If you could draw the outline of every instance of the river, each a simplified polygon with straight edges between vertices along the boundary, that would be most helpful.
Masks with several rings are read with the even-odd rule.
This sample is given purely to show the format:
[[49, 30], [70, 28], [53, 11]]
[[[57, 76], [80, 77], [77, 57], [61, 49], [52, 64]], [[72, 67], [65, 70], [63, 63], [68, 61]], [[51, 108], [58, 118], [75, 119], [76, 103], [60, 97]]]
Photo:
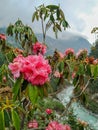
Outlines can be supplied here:
[[[93, 130], [98, 130], [98, 115], [95, 115], [86, 109], [80, 104], [77, 102], [73, 102], [72, 104], [73, 110], [75, 115], [77, 115], [77, 119], [78, 118], [87, 122], [88, 122], [88, 123]], [[64, 89], [64, 90], [57, 94], [57, 99], [58, 97], [60, 101], [66, 106], [66, 105], [70, 100], [70, 99], [72, 96], [73, 95], [73, 91], [74, 87], [72, 86], [70, 86]]]

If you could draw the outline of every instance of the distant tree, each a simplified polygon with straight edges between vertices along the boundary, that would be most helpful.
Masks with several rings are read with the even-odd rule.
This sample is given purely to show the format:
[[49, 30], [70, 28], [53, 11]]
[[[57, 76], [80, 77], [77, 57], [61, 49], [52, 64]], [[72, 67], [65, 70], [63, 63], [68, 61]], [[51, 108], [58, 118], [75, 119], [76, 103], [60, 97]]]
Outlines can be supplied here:
[[95, 37], [95, 42], [97, 38], [98, 40], [98, 27], [94, 27], [91, 31], [91, 35], [92, 34], [94, 33]]
[[91, 47], [91, 51], [89, 55], [95, 57], [93, 58], [98, 58], [98, 38], [95, 42], [95, 44]]
[[[95, 35], [95, 43], [92, 45], [91, 50], [89, 56], [93, 56], [94, 58], [98, 58], [98, 27], [94, 27], [91, 32], [92, 33], [96, 34]], [[98, 93], [98, 78], [94, 80], [91, 81], [93, 82], [90, 82], [89, 87], [89, 91], [91, 94]]]
[[91, 51], [89, 55], [95, 57], [93, 58], [98, 58], [98, 27], [94, 27], [91, 31], [92, 32], [90, 33], [95, 35], [95, 41], [91, 48]]

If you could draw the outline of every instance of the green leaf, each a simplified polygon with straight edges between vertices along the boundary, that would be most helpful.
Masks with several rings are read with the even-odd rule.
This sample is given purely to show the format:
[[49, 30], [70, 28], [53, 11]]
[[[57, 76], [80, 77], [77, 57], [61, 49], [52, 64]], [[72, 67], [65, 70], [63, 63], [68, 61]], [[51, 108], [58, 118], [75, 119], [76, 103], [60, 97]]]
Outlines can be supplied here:
[[56, 39], [58, 35], [57, 36], [58, 30], [57, 28], [54, 24], [53, 29], [54, 32], [55, 34]]
[[56, 5], [49, 5], [45, 7], [48, 8], [52, 11], [56, 10], [60, 7]]
[[78, 87], [75, 85], [79, 85], [77, 83], [79, 79], [79, 75], [75, 75], [77, 76], [73, 79], [73, 81], [74, 86]]
[[63, 20], [64, 19], [65, 21], [65, 16], [62, 10], [60, 9], [59, 8], [60, 14]]
[[94, 65], [90, 64], [92, 65], [90, 65], [92, 77], [94, 74]]
[[48, 23], [46, 25], [46, 30], [48, 30], [51, 26], [53, 24], [52, 21], [48, 21]]
[[92, 76], [91, 75], [91, 68], [89, 64], [87, 65], [86, 66], [86, 75]]
[[60, 62], [59, 63], [59, 70], [61, 73], [64, 69], [64, 62], [62, 61]]
[[5, 125], [4, 116], [4, 112], [0, 110], [0, 130], [5, 130]]
[[46, 11], [44, 18], [44, 22], [46, 19], [47, 17], [48, 19], [49, 14], [47, 10]]
[[44, 96], [48, 97], [48, 92], [47, 87], [43, 87], [44, 92]]
[[95, 80], [98, 75], [98, 65], [95, 65], [94, 70], [94, 78]]
[[36, 16], [36, 12], [35, 11], [32, 17], [32, 22], [34, 22]]
[[21, 87], [22, 81], [23, 83], [23, 78], [21, 77], [22, 78], [18, 78], [15, 83], [12, 90], [14, 95], [13, 97], [13, 101], [15, 101], [19, 93]]
[[94, 75], [94, 80], [98, 75], [98, 65], [90, 65], [91, 69], [91, 73], [93, 77]]
[[64, 20], [63, 19], [62, 25], [64, 28], [65, 29], [69, 26], [68, 22]]
[[15, 130], [20, 130], [20, 119], [18, 113], [12, 109], [11, 111], [12, 117], [12, 121], [15, 128]]
[[57, 23], [56, 22], [56, 26], [59, 31], [63, 31], [61, 29], [61, 26]]
[[10, 126], [10, 116], [8, 112], [9, 111], [4, 110], [4, 116], [5, 122], [5, 126], [8, 127]]
[[57, 11], [56, 16], [57, 14], [57, 20], [60, 20], [60, 11], [58, 7]]
[[78, 73], [79, 75], [83, 75], [85, 72], [84, 64], [81, 63], [79, 66]]
[[50, 20], [54, 23], [55, 20], [52, 13], [50, 16]]
[[30, 83], [28, 86], [28, 91], [29, 97], [33, 105], [34, 104], [37, 102], [38, 96], [38, 90], [37, 86], [32, 86]]
[[38, 91], [38, 95], [42, 98], [44, 97], [44, 89], [43, 88], [45, 87], [39, 87]]
[[37, 21], [39, 20], [39, 16], [37, 11], [35, 16]]
[[48, 89], [49, 85], [50, 84], [46, 83], [38, 89], [38, 92], [40, 93], [38, 93], [41, 98], [45, 97], [43, 96], [47, 97], [48, 95]]

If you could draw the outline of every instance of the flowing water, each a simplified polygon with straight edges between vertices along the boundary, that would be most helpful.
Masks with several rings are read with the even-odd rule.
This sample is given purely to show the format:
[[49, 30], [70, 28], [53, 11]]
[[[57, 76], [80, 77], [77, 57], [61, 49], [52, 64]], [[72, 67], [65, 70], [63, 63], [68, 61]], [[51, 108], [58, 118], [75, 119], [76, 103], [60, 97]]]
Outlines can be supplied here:
[[[88, 123], [91, 127], [92, 128], [94, 129], [92, 130], [98, 130], [98, 115], [95, 115], [90, 112], [91, 111], [86, 110], [83, 106], [76, 102], [73, 102], [72, 105], [74, 112], [75, 115], [77, 115], [77, 119], [78, 118], [87, 122], [88, 122]], [[57, 96], [61, 102], [65, 105], [69, 102], [71, 97], [72, 97], [73, 93], [73, 89], [74, 87], [73, 86], [69, 86], [69, 87], [65, 89], [61, 92], [57, 94]]]

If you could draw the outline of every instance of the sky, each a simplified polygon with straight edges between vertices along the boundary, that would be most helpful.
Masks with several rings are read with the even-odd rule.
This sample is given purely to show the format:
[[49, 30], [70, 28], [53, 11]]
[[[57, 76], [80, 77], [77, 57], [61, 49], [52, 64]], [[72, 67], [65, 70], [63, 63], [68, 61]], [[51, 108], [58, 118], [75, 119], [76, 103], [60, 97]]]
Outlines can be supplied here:
[[[91, 29], [92, 31], [93, 27], [98, 27], [98, 0], [0, 0], [0, 27], [5, 27], [12, 23], [12, 24], [16, 22], [18, 18], [22, 20], [24, 24], [30, 25], [34, 31], [34, 32], [39, 33], [43, 32], [41, 30], [41, 26], [39, 22], [32, 23], [32, 17], [34, 10], [35, 12], [35, 7], [37, 7], [42, 4], [46, 5], [53, 4], [59, 5], [60, 3], [60, 6], [63, 11], [65, 15], [66, 20], [67, 20], [70, 26], [70, 28], [66, 31], [79, 35], [81, 35], [87, 39], [91, 44], [95, 41], [95, 37], [94, 34], [91, 34]], [[64, 32], [60, 33], [60, 37], [62, 38], [66, 37], [66, 33], [63, 31]], [[50, 32], [49, 30], [48, 35], [53, 36], [50, 29]]]

